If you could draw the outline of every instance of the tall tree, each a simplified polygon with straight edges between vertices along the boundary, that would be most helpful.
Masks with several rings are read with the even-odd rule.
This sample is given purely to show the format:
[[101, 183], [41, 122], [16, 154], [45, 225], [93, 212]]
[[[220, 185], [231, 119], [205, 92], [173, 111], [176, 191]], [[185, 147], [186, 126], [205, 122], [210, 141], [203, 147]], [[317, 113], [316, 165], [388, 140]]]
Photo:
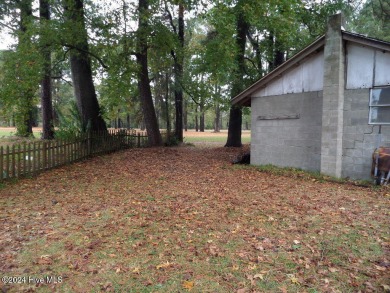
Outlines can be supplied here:
[[[20, 136], [32, 136], [33, 134], [32, 128], [34, 123], [33, 110], [34, 88], [28, 86], [23, 88], [20, 97], [18, 108], [19, 114], [17, 120], [16, 118], [17, 134]], [[32, 0], [20, 0], [16, 2], [16, 4], [20, 11], [20, 29], [18, 35], [18, 46], [17, 50], [20, 56], [24, 53], [26, 53], [26, 49], [32, 46], [31, 35], [30, 30], [32, 26]], [[26, 68], [21, 64], [19, 64], [21, 71], [17, 78], [21, 79], [21, 82], [25, 82], [26, 77], [25, 72]], [[30, 62], [34, 62], [31, 59]]]
[[70, 62], [74, 91], [78, 108], [82, 118], [83, 127], [89, 127], [91, 131], [107, 131], [105, 123], [101, 115], [100, 109], [93, 81], [90, 56], [88, 42], [87, 31], [85, 25], [85, 20], [83, 0], [64, 0], [64, 5], [65, 17], [69, 28], [73, 28], [66, 45], [70, 51]]
[[32, 128], [36, 123], [36, 111], [34, 111], [36, 103], [35, 94], [38, 88], [40, 71], [40, 56], [37, 55], [37, 48], [34, 37], [34, 18], [32, 12], [32, 1], [24, 0], [16, 1], [0, 1], [0, 25], [7, 27], [16, 38], [18, 44], [4, 54], [4, 65], [2, 69], [2, 75], [0, 79], [0, 97], [8, 115], [13, 117], [12, 119], [17, 129], [17, 135], [26, 137], [33, 135]]
[[174, 74], [175, 84], [174, 88], [175, 100], [175, 137], [179, 142], [183, 142], [183, 90], [182, 86], [183, 80], [183, 73], [184, 51], [184, 28], [185, 30], [184, 21], [184, 5], [181, 0], [178, 5], [178, 26], [175, 25], [171, 14], [166, 5], [166, 11], [169, 16], [171, 25], [174, 32], [177, 36], [179, 43], [177, 51], [173, 50], [172, 49], [171, 54], [174, 60]]
[[[235, 9], [236, 13], [236, 37], [235, 41], [237, 46], [236, 57], [236, 66], [234, 70], [231, 93], [232, 98], [239, 94], [244, 88], [244, 82], [243, 78], [245, 74], [245, 55], [246, 37], [249, 27], [244, 14], [243, 7], [244, 1], [240, 0], [236, 5]], [[228, 137], [226, 142], [225, 147], [242, 147], [241, 138], [242, 111], [241, 107], [237, 106], [231, 106], [229, 116]]]
[[41, 50], [43, 65], [43, 72], [42, 70], [43, 77], [41, 83], [41, 98], [42, 120], [42, 139], [53, 139], [54, 137], [53, 111], [52, 100], [51, 72], [51, 52], [50, 45], [45, 38], [44, 28], [50, 20], [50, 8], [48, 0], [40, 0], [39, 5], [41, 28], [41, 32], [40, 36], [41, 40]]
[[139, 0], [138, 4], [138, 29], [136, 33], [136, 57], [139, 68], [138, 69], [138, 85], [139, 95], [144, 117], [144, 119], [148, 137], [149, 145], [154, 146], [158, 146], [162, 145], [162, 140], [158, 125], [156, 114], [153, 102], [150, 84], [150, 79], [148, 73], [148, 37], [150, 33], [149, 24], [149, 5], [148, 0]]

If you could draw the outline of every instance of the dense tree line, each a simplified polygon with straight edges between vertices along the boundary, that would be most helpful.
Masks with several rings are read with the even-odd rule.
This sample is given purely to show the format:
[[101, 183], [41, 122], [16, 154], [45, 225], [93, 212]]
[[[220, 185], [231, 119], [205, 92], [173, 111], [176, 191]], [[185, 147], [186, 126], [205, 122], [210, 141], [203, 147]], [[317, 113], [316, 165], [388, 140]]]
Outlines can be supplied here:
[[205, 127], [205, 114], [214, 116], [212, 123], [215, 131], [221, 130], [221, 113], [228, 113], [228, 138], [226, 146], [241, 146], [242, 116], [249, 110], [230, 106], [230, 100], [252, 83], [282, 63], [323, 33], [327, 16], [341, 10], [346, 15], [348, 28], [376, 37], [389, 40], [390, 7], [388, 2], [383, 0], [354, 1], [334, 0], [319, 1], [299, 0], [210, 0], [206, 1], [190, 0], [121, 0], [99, 1], [77, 0], [5, 0], [0, 3], [0, 29], [10, 29], [16, 40], [16, 45], [0, 54], [0, 99], [1, 113], [16, 124], [18, 136], [31, 136], [37, 104], [41, 106], [42, 133], [44, 139], [51, 139], [59, 129], [68, 127], [69, 131], [106, 130], [108, 121], [114, 121], [116, 127], [127, 125], [140, 125], [147, 130], [150, 145], [162, 145], [160, 129], [165, 128], [179, 142], [183, 141], [183, 133], [190, 124], [189, 117], [193, 117], [193, 126], [203, 132]]

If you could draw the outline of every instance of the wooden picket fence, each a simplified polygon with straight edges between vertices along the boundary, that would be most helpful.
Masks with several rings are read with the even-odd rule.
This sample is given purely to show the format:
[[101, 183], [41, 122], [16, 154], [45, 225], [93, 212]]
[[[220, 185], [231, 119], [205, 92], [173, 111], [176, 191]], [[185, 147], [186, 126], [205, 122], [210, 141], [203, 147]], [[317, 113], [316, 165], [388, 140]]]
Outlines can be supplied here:
[[148, 141], [146, 133], [142, 133], [128, 130], [110, 130], [107, 132], [97, 132], [81, 135], [71, 140], [40, 141], [13, 145], [12, 146], [0, 147], [0, 181], [12, 178], [18, 178], [26, 176], [31, 176], [45, 170], [78, 161], [91, 156], [107, 153], [123, 149], [147, 146]]

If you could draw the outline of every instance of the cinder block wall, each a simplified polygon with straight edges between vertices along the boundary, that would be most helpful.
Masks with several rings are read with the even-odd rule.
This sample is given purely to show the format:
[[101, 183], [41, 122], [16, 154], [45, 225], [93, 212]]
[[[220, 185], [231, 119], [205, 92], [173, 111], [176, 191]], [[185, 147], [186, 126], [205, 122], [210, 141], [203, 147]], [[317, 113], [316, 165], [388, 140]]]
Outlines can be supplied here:
[[337, 14], [329, 17], [327, 31], [325, 36], [324, 59], [323, 103], [322, 121], [321, 172], [325, 174], [338, 177], [342, 176], [342, 148], [343, 126], [343, 118], [345, 79], [345, 57], [341, 29], [343, 19], [341, 14]]
[[[322, 91], [313, 92], [264, 97], [252, 98], [251, 104], [252, 112], [251, 164], [257, 165], [272, 164], [278, 166], [287, 166], [316, 171], [320, 171], [321, 147], [322, 111]], [[300, 119], [258, 120], [259, 116], [274, 117], [300, 114]]]
[[[353, 179], [369, 179], [372, 161], [372, 154], [377, 144], [379, 126], [368, 125], [368, 120], [369, 110], [368, 106], [369, 100], [369, 89], [359, 89], [355, 90], [345, 90], [344, 111], [343, 144], [343, 155], [342, 159], [343, 163], [342, 172], [342, 177], [349, 177]], [[390, 126], [382, 126], [382, 141], [381, 145], [390, 146]]]

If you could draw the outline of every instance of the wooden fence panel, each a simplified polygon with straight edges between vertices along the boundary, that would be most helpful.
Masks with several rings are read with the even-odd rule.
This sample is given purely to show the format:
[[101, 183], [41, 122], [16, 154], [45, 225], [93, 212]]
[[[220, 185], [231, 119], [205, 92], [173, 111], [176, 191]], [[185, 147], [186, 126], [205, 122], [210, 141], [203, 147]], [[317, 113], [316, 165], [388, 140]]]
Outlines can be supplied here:
[[4, 162], [3, 157], [4, 159], [3, 152], [3, 146], [1, 146], [0, 149], [0, 170], [1, 174], [0, 175], [0, 179], [3, 180], [4, 178], [4, 171], [3, 160]]
[[111, 152], [134, 147], [143, 147], [147, 145], [147, 137], [145, 133], [125, 130], [109, 130], [106, 132], [101, 132], [79, 135], [73, 140], [42, 141], [30, 143], [25, 143], [11, 146], [0, 147], [0, 181], [10, 178], [17, 178], [24, 176], [35, 174], [39, 172], [67, 164], [89, 157], [93, 155], [106, 154]]
[[9, 164], [10, 166], [9, 156], [10, 150], [8, 145], [6, 148], [6, 162], [5, 177], [7, 180], [9, 177]]
[[11, 177], [15, 178], [16, 176], [15, 163], [16, 165], [15, 160], [15, 145], [13, 145], [11, 149]]

